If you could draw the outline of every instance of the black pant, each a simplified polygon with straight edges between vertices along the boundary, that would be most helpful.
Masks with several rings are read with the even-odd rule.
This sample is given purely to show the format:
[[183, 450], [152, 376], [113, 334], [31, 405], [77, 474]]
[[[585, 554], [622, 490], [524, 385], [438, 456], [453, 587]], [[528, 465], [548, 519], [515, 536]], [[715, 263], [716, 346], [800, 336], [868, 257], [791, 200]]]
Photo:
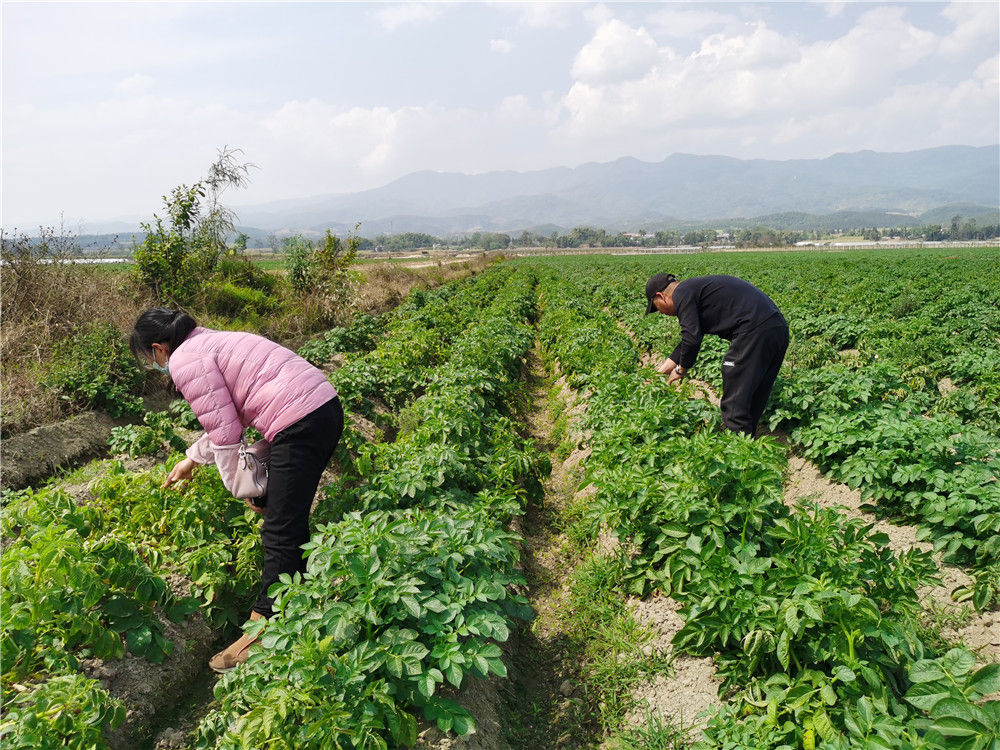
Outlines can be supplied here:
[[282, 573], [305, 572], [305, 561], [301, 547], [308, 541], [310, 509], [322, 474], [328, 464], [343, 431], [343, 413], [339, 398], [335, 397], [300, 420], [277, 434], [271, 444], [270, 463], [262, 537], [264, 556], [260, 596], [252, 609], [265, 617], [271, 617], [273, 600], [266, 593]]
[[722, 368], [723, 395], [721, 401], [722, 422], [727, 429], [753, 436], [766, 405], [789, 343], [789, 331], [782, 318], [779, 322], [770, 321], [763, 327], [738, 336], [732, 342], [724, 358]]

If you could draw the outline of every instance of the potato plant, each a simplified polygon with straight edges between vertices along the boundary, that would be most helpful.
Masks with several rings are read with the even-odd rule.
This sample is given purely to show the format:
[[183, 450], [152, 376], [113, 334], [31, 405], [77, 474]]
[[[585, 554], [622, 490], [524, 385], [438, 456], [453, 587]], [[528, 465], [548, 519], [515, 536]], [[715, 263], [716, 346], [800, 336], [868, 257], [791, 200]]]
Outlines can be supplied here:
[[[946, 703], [920, 701], [922, 675], [937, 674], [943, 682], [958, 679], [922, 666], [940, 659], [969, 671], [971, 656], [958, 648], [946, 654], [935, 653], [921, 627], [916, 588], [936, 580], [936, 565], [927, 553], [912, 551], [896, 557], [886, 546], [888, 540], [859, 521], [847, 521], [834, 511], [805, 506], [789, 509], [781, 500], [785, 451], [779, 443], [722, 432], [704, 405], [625, 362], [616, 350], [628, 339], [610, 340], [604, 360], [574, 345], [589, 334], [617, 337], [598, 305], [568, 315], [560, 300], [586, 297], [571, 280], [543, 276], [539, 297], [554, 304], [552, 317], [546, 304], [539, 322], [540, 336], [564, 373], [591, 388], [587, 411], [592, 443], [586, 478], [597, 489], [587, 512], [595, 529], [605, 524], [622, 542], [625, 587], [640, 595], [659, 590], [679, 600], [685, 624], [674, 640], [675, 648], [697, 655], [714, 655], [730, 701], [708, 725], [703, 747], [953, 747], [986, 747], [995, 733], [996, 702], [981, 702], [986, 690], [951, 690]], [[853, 744], [862, 732], [867, 743], [874, 737], [894, 737], [914, 744]], [[973, 681], [983, 688], [992, 687], [996, 672], [990, 667]]]

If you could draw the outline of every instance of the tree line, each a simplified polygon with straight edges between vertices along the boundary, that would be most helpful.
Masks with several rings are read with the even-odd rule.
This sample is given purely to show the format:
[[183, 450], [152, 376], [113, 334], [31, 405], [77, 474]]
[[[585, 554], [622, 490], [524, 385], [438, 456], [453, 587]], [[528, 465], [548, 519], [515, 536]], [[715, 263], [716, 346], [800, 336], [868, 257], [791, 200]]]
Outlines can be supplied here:
[[[724, 231], [713, 229], [640, 231], [632, 233], [608, 231], [604, 229], [585, 226], [576, 227], [562, 234], [556, 231], [546, 234], [525, 230], [519, 233], [475, 232], [454, 237], [441, 238], [427, 233], [409, 232], [388, 235], [380, 234], [373, 238], [357, 237], [358, 251], [398, 252], [437, 248], [497, 250], [528, 248], [570, 249], [579, 248], [702, 246], [722, 245], [746, 248], [794, 245], [799, 242], [820, 241], [830, 238], [830, 233], [819, 230], [783, 230], [761, 225]], [[979, 224], [974, 220], [955, 215], [948, 224], [932, 224], [910, 227], [859, 227], [842, 231], [840, 235], [860, 235], [864, 240], [873, 241], [891, 239], [921, 241], [964, 240], [985, 240], [1000, 237], [1000, 224]]]

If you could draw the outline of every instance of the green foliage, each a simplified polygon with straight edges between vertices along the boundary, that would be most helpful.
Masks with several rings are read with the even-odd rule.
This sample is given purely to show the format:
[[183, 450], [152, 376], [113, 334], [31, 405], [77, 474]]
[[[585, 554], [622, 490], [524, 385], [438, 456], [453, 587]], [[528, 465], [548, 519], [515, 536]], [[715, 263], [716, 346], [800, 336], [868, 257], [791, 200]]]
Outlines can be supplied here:
[[235, 231], [234, 214], [219, 202], [220, 194], [230, 187], [244, 187], [251, 164], [242, 163], [237, 159], [238, 150], [223, 148], [203, 179], [190, 186], [182, 184], [163, 197], [168, 222], [155, 215], [152, 221], [140, 224], [144, 235], [134, 254], [134, 274], [139, 281], [150, 289], [158, 300], [181, 306], [192, 303], [216, 270], [219, 259], [226, 251], [226, 238]]
[[201, 429], [201, 426], [193, 410], [188, 402], [183, 399], [176, 399], [169, 404], [169, 412], [177, 425], [186, 429], [195, 430]]
[[[789, 509], [782, 501], [784, 449], [776, 442], [717, 432], [717, 423], [703, 404], [636, 369], [612, 347], [580, 353], [573, 342], [601, 331], [614, 334], [594, 304], [570, 315], [565, 309], [586, 296], [592, 277], [577, 284], [545, 277], [539, 293], [547, 305], [539, 324], [540, 337], [571, 381], [586, 382], [591, 391], [587, 418], [593, 442], [585, 479], [597, 489], [586, 515], [594, 529], [604, 524], [621, 540], [622, 587], [640, 595], [658, 589], [680, 601], [685, 624], [673, 641], [677, 650], [714, 657], [732, 701], [710, 723], [700, 747], [877, 747], [948, 747], [960, 736], [974, 748], [994, 731], [997, 702], [979, 704], [983, 694], [961, 690], [940, 707], [940, 718], [924, 715], [930, 708], [909, 701], [914, 668], [936, 658], [923, 636], [916, 588], [935, 582], [936, 565], [928, 553], [913, 551], [896, 556], [873, 527], [809, 505]], [[907, 457], [929, 455], [952, 464], [932, 469], [939, 486], [977, 486], [984, 505], [975, 517], [990, 539], [992, 496], [992, 451], [969, 430], [950, 424], [938, 432], [926, 417], [912, 433], [880, 416], [851, 432], [855, 439], [830, 461], [845, 473], [857, 470], [856, 459], [879, 473], [863, 481], [890, 474], [893, 486], [922, 476], [899, 473]], [[845, 369], [826, 370], [822, 388], [798, 380], [779, 400], [782, 418], [801, 420], [792, 437], [811, 431], [819, 445], [830, 446], [831, 424], [815, 425], [835, 406], [848, 419], [872, 410], [899, 409], [911, 397], [906, 382], [891, 367], [873, 368], [856, 378], [829, 377]], [[879, 445], [894, 429], [907, 435], [898, 454], [863, 457], [865, 440]], [[948, 544], [957, 552], [976, 529], [965, 520], [965, 534], [952, 535]], [[958, 526], [967, 506], [948, 518], [938, 509], [929, 519]], [[812, 408], [819, 412], [813, 421], [803, 413]], [[976, 678], [989, 685], [994, 672]]]
[[376, 347], [377, 339], [385, 330], [386, 321], [384, 316], [375, 316], [362, 313], [356, 315], [349, 327], [336, 327], [325, 331], [322, 335], [312, 339], [299, 348], [297, 353], [315, 365], [319, 366], [327, 362], [337, 353], [350, 352], [366, 352]]
[[242, 623], [241, 609], [253, 594], [260, 572], [259, 517], [224, 489], [215, 467], [201, 467], [183, 489], [162, 488], [167, 468], [162, 466], [136, 474], [129, 473], [119, 463], [94, 485], [93, 492], [108, 524], [142, 545], [143, 549], [192, 581], [192, 595], [201, 601], [203, 614], [218, 622]]
[[260, 290], [237, 285], [229, 281], [218, 281], [207, 285], [205, 289], [205, 304], [208, 310], [218, 315], [233, 316], [262, 315], [276, 309], [280, 303], [277, 299]]
[[96, 512], [75, 506], [70, 495], [59, 491], [25, 492], [10, 498], [4, 509], [3, 536], [11, 540], [4, 550], [4, 565], [0, 573], [2, 585], [0, 640], [2, 645], [5, 686], [13, 679], [23, 679], [41, 670], [45, 672], [76, 668], [78, 654], [112, 658], [123, 656], [126, 644], [133, 653], [159, 663], [172, 649], [155, 615], [155, 608], [179, 607], [177, 614], [183, 615], [186, 604], [175, 601], [163, 579], [153, 571], [161, 561], [154, 551], [139, 547], [127, 536], [109, 532]]
[[113, 416], [140, 413], [142, 400], [135, 396], [144, 381], [144, 374], [130, 354], [125, 337], [111, 324], [92, 323], [74, 335], [60, 342], [56, 347], [44, 385], [58, 391], [62, 397], [78, 406], [87, 408], [100, 407], [105, 409]]
[[[506, 675], [500, 644], [508, 639], [513, 621], [531, 617], [526, 600], [515, 591], [524, 582], [517, 570], [519, 537], [504, 527], [529, 496], [537, 494], [546, 465], [515, 432], [506, 411], [515, 396], [520, 364], [533, 339], [525, 320], [533, 308], [533, 276], [498, 272], [438, 295], [421, 296], [400, 313], [374, 351], [356, 360], [352, 377], [337, 381], [342, 390], [364, 383], [365, 392], [392, 393], [404, 381], [424, 383], [423, 394], [400, 393], [394, 402], [408, 400], [407, 431], [391, 444], [359, 447], [351, 472], [328, 489], [329, 501], [316, 511], [321, 525], [309, 543], [306, 575], [283, 576], [271, 591], [279, 617], [251, 625], [249, 632], [262, 633], [259, 647], [244, 667], [226, 676], [217, 688], [219, 707], [200, 724], [197, 748], [234, 748], [281, 742], [291, 747], [384, 747], [412, 744], [416, 733], [415, 713], [458, 735], [475, 731], [474, 718], [441, 689], [462, 687], [468, 676]], [[435, 326], [412, 345], [420, 329], [414, 318]], [[434, 336], [435, 329], [447, 335], [447, 349]]]
[[300, 235], [294, 235], [282, 240], [282, 248], [285, 258], [285, 268], [292, 287], [296, 292], [303, 293], [312, 291], [316, 282], [316, 272], [312, 264], [313, 245], [312, 241]]
[[65, 674], [56, 676], [16, 696], [6, 705], [0, 732], [4, 738], [4, 746], [12, 750], [33, 750], [55, 748], [69, 748], [77, 750], [89, 750], [105, 745], [103, 731], [106, 726], [116, 728], [125, 721], [125, 708], [119, 700], [113, 698], [96, 681], [77, 674]]
[[129, 425], [112, 428], [108, 444], [113, 454], [122, 454], [133, 457], [156, 454], [164, 448], [174, 451], [183, 451], [186, 447], [186, 442], [174, 430], [171, 416], [166, 412], [149, 412], [144, 417], [145, 426]]

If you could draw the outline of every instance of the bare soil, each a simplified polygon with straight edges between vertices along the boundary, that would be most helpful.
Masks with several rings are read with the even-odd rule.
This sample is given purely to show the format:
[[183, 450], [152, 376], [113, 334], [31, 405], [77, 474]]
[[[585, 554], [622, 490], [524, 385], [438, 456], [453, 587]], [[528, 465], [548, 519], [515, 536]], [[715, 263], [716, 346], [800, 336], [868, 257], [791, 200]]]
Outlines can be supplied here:
[[647, 656], [657, 655], [672, 658], [672, 672], [671, 676], [657, 675], [653, 681], [640, 684], [632, 695], [638, 705], [626, 718], [627, 727], [637, 727], [646, 724], [650, 715], [659, 714], [667, 724], [685, 730], [687, 740], [694, 741], [707, 722], [706, 712], [720, 703], [719, 692], [721, 681], [716, 676], [716, 670], [712, 658], [673, 655], [672, 639], [685, 623], [678, 613], [681, 605], [670, 597], [653, 596], [643, 600], [630, 600], [629, 605], [636, 620], [650, 628], [655, 634], [654, 640], [643, 648]]
[[[587, 446], [579, 447], [561, 462], [555, 454], [557, 447], [548, 406], [548, 379], [536, 350], [529, 354], [526, 375], [529, 399], [521, 414], [528, 434], [540, 450], [549, 454], [553, 470], [544, 484], [544, 496], [541, 502], [530, 504], [521, 522], [523, 571], [528, 584], [528, 596], [536, 617], [532, 623], [519, 629], [512, 639], [510, 657], [510, 679], [504, 684], [508, 741], [513, 748], [558, 748], [581, 747], [583, 738], [593, 736], [597, 728], [580, 724], [581, 698], [575, 693], [581, 666], [569, 659], [570, 637], [566, 631], [563, 616], [570, 605], [569, 577], [578, 561], [561, 526], [561, 518], [580, 481], [580, 463], [589, 452]], [[568, 405], [573, 393], [562, 382], [557, 383], [564, 406]], [[585, 436], [573, 430], [569, 436], [580, 444]]]

